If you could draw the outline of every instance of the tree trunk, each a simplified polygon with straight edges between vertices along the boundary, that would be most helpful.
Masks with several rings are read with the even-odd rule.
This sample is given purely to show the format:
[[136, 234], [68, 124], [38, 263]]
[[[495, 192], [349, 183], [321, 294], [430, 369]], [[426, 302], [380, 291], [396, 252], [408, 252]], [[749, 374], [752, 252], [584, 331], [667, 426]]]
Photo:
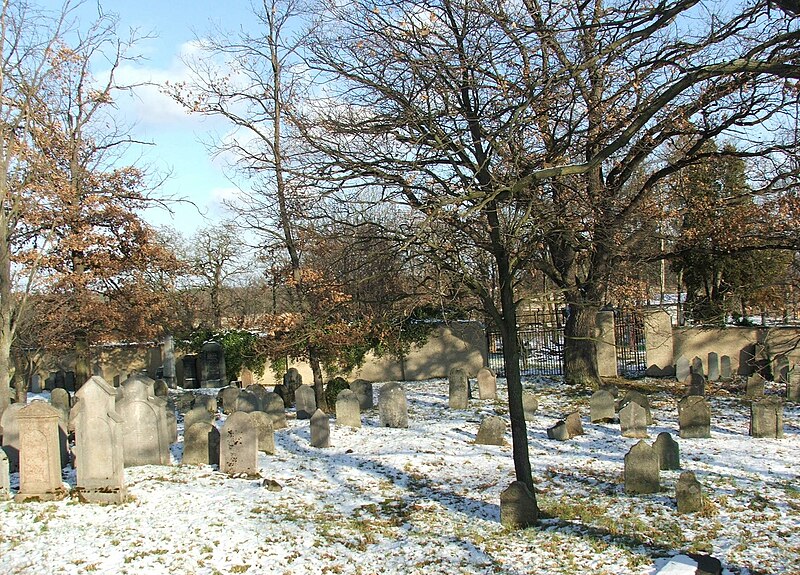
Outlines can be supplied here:
[[[11, 259], [11, 254], [7, 233], [0, 233], [0, 416], [10, 403], [11, 389], [11, 384], [13, 369], [11, 354], [11, 348], [14, 337], [14, 328], [12, 294]], [[8, 223], [4, 214], [0, 214], [1, 229], [8, 229]]]
[[564, 380], [566, 384], [595, 388], [599, 387], [600, 379], [597, 366], [596, 337], [596, 315], [598, 311], [597, 305], [586, 302], [579, 296], [569, 298], [568, 308], [569, 312], [564, 333]]
[[325, 392], [321, 364], [318, 355], [313, 349], [308, 349], [309, 361], [312, 371], [314, 381], [313, 386], [316, 400], [317, 408], [327, 412], [328, 408]]
[[77, 391], [91, 376], [88, 335], [86, 332], [82, 330], [76, 334], [75, 347], [76, 360], [75, 367], [75, 390]]

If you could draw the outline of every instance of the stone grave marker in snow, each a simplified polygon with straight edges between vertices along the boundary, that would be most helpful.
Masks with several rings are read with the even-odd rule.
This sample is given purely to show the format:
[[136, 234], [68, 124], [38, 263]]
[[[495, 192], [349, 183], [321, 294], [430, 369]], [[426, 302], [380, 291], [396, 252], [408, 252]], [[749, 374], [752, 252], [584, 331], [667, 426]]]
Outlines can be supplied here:
[[330, 447], [330, 423], [327, 415], [322, 410], [317, 409], [310, 418], [310, 434], [311, 438], [310, 442], [311, 446], [318, 448], [325, 448]]
[[11, 494], [10, 487], [10, 481], [9, 464], [8, 459], [4, 451], [0, 449], [0, 501], [8, 500]]
[[206, 395], [193, 396], [192, 395], [193, 399], [191, 403], [190, 408], [200, 407], [205, 408], [211, 415], [216, 414], [217, 410], [219, 393], [217, 397]]
[[759, 398], [764, 396], [765, 386], [765, 378], [759, 373], [753, 373], [747, 378], [745, 392], [745, 396], [748, 398]]
[[258, 406], [257, 411], [265, 411], [265, 400], [269, 391], [263, 385], [257, 384], [251, 384], [246, 387], [243, 391], [253, 394], [258, 400]]
[[154, 397], [150, 392], [151, 387], [145, 379], [140, 376], [131, 376], [121, 386], [122, 398], [117, 401], [116, 408], [123, 420], [123, 444], [125, 467], [144, 465], [170, 465], [169, 443], [170, 436], [166, 413], [166, 403], [163, 399]]
[[695, 513], [702, 510], [703, 504], [702, 486], [692, 471], [685, 471], [681, 473], [675, 489], [678, 514], [686, 514]]
[[467, 372], [461, 368], [454, 368], [450, 370], [448, 378], [449, 388], [448, 405], [450, 409], [466, 409], [468, 406], [468, 402], [470, 395], [470, 385]]
[[732, 379], [732, 373], [731, 360], [730, 356], [726, 355], [722, 355], [720, 358], [720, 379], [724, 381], [728, 381]]
[[259, 397], [254, 393], [248, 390], [242, 390], [239, 394], [236, 401], [236, 411], [241, 411], [249, 413], [260, 410], [261, 404]]
[[681, 438], [711, 438], [711, 417], [710, 406], [704, 397], [691, 395], [682, 398], [678, 403], [678, 412], [679, 434]]
[[382, 427], [404, 428], [408, 428], [408, 417], [406, 393], [403, 387], [397, 382], [390, 382], [383, 385], [380, 389], [378, 403], [380, 422]]
[[62, 388], [58, 388], [51, 391], [50, 403], [59, 413], [62, 422], [66, 425], [68, 424], [70, 411], [72, 406], [69, 392]]
[[786, 400], [793, 402], [800, 402], [800, 368], [796, 366], [789, 371], [788, 378], [786, 384]]
[[223, 346], [219, 343], [215, 341], [209, 341], [204, 343], [198, 356], [198, 363], [200, 375], [200, 388], [215, 388], [222, 387], [227, 383], [225, 359]]
[[525, 421], [535, 421], [535, 415], [538, 410], [538, 399], [535, 394], [529, 391], [524, 391], [522, 397], [524, 417]]
[[2, 448], [6, 455], [9, 463], [9, 469], [11, 473], [17, 472], [19, 469], [19, 411], [25, 407], [25, 404], [13, 403], [8, 406], [2, 413], [0, 417], [0, 428], [2, 428], [3, 436]]
[[519, 481], [514, 481], [501, 493], [500, 500], [500, 512], [501, 524], [506, 527], [514, 529], [523, 529], [537, 524], [538, 520], [538, 507], [536, 503], [536, 499], [525, 484]]
[[309, 419], [316, 410], [317, 408], [314, 390], [311, 386], [305, 385], [300, 385], [295, 391], [295, 398], [297, 419]]
[[751, 403], [751, 409], [750, 436], [757, 438], [783, 438], [783, 433], [784, 420], [783, 411], [783, 403], [779, 398], [773, 397], [768, 397]]
[[61, 499], [67, 495], [62, 482], [61, 471], [61, 451], [59, 445], [59, 412], [46, 401], [34, 401], [19, 411], [19, 472], [20, 476], [18, 493], [15, 497], [15, 501], [28, 501], [32, 500], [47, 501]]
[[75, 457], [77, 476], [76, 486], [82, 500], [93, 503], [110, 503], [119, 504], [124, 502], [126, 494], [124, 478], [123, 429], [122, 416], [117, 413], [115, 404], [118, 391], [99, 376], [93, 376], [75, 393], [79, 400], [72, 409], [70, 416], [71, 425], [75, 430]]
[[615, 419], [615, 402], [614, 397], [609, 390], [601, 389], [594, 392], [591, 397], [589, 402], [590, 406], [590, 420], [592, 423], [601, 422], [607, 422]]
[[219, 465], [220, 459], [220, 434], [216, 427], [209, 422], [200, 421], [191, 425], [184, 433], [184, 446], [182, 463], [189, 465]]
[[646, 422], [647, 425], [651, 425], [653, 422], [649, 400], [644, 394], [634, 390], [630, 390], [626, 394], [622, 401], [620, 403], [620, 410], [630, 403], [633, 402], [638, 404], [645, 410]]
[[659, 458], [659, 466], [660, 470], [676, 470], [680, 469], [680, 454], [679, 445], [669, 432], [660, 432], [656, 438], [653, 447]]
[[659, 465], [659, 457], [655, 450], [643, 440], [635, 444], [624, 457], [624, 489], [627, 494], [645, 494], [658, 492], [660, 488]]
[[688, 359], [681, 355], [676, 359], [675, 368], [676, 380], [679, 382], [684, 382], [691, 372], [690, 369], [690, 365]]
[[252, 423], [256, 430], [257, 438], [258, 451], [271, 455], [275, 453], [274, 430], [271, 418], [265, 413], [261, 411], [255, 411], [250, 413]]
[[362, 379], [357, 379], [348, 385], [358, 399], [361, 411], [362, 410], [370, 409], [374, 407], [373, 387], [372, 383]]
[[184, 430], [188, 430], [192, 425], [199, 422], [203, 422], [211, 424], [214, 420], [214, 416], [203, 406], [199, 406], [192, 409], [184, 415]]
[[582, 425], [581, 419], [580, 412], [576, 411], [567, 415], [565, 419], [565, 423], [567, 430], [567, 432], [570, 438], [581, 435], [584, 435], [584, 431]]
[[485, 400], [497, 399], [497, 379], [495, 374], [491, 369], [484, 367], [477, 372], [477, 381], [479, 396], [480, 399]]
[[485, 445], [494, 445], [501, 446], [505, 444], [504, 438], [506, 431], [506, 423], [500, 416], [487, 416], [481, 423], [475, 441], [476, 444]]
[[562, 419], [550, 427], [546, 429], [546, 433], [548, 438], [560, 441], [565, 441], [570, 438], [566, 423]]
[[220, 432], [220, 471], [232, 476], [242, 476], [252, 477], [258, 474], [257, 460], [258, 448], [258, 439], [257, 432], [249, 413], [237, 411], [230, 415], [226, 420]]
[[626, 437], [641, 438], [647, 437], [647, 415], [645, 409], [637, 403], [632, 401], [620, 410], [619, 415], [621, 434]]
[[263, 402], [263, 410], [272, 420], [273, 429], [282, 429], [287, 427], [285, 408], [282, 397], [275, 392], [267, 392], [264, 397]]
[[237, 408], [237, 401], [241, 391], [238, 387], [233, 386], [229, 386], [223, 387], [218, 393], [218, 397], [221, 401], [222, 408], [222, 412], [227, 415], [233, 413]]
[[337, 395], [335, 407], [337, 425], [346, 426], [353, 428], [360, 428], [362, 424], [361, 420], [359, 399], [353, 391], [349, 389], [344, 389]]
[[683, 382], [685, 386], [684, 395], [689, 396], [705, 396], [706, 390], [706, 382], [705, 377], [699, 374], [693, 373]]
[[720, 378], [720, 362], [719, 355], [715, 352], [710, 352], [708, 355], [708, 372], [707, 376], [708, 381], [717, 382]]

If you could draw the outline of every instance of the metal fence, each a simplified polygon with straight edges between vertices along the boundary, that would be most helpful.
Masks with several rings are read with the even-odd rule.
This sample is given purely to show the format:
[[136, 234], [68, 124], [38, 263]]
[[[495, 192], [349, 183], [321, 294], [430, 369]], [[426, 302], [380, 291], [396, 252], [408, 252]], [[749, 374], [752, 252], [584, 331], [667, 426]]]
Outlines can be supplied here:
[[642, 377], [647, 369], [645, 343], [644, 316], [641, 310], [619, 309], [614, 311], [615, 333], [615, 342], [617, 361], [617, 371], [620, 376], [631, 378]]

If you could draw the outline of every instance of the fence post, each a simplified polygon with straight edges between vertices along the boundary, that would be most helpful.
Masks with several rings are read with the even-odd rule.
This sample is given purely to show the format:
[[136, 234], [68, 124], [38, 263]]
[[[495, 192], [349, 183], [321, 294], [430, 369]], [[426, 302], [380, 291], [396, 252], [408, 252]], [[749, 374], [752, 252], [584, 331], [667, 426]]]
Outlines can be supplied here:
[[644, 310], [644, 323], [646, 358], [648, 367], [645, 373], [650, 377], [670, 377], [675, 375], [675, 370], [673, 354], [673, 338], [671, 317], [666, 311], [660, 308]]
[[596, 317], [596, 342], [598, 374], [600, 377], [613, 378], [618, 376], [617, 364], [616, 343], [614, 315], [614, 311], [599, 311]]

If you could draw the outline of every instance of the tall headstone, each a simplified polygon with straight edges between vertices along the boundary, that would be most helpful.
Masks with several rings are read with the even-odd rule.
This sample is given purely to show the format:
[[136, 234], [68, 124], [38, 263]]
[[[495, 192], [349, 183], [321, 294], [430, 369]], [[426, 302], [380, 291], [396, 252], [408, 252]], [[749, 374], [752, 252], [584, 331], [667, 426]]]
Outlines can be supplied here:
[[390, 382], [383, 385], [379, 391], [378, 407], [381, 426], [385, 427], [402, 428], [408, 428], [408, 417], [406, 393], [403, 387], [397, 382]]
[[525, 421], [535, 421], [536, 417], [536, 413], [538, 410], [538, 399], [534, 393], [527, 391], [523, 391], [522, 400], [524, 417]]
[[784, 424], [783, 403], [779, 398], [771, 397], [751, 402], [751, 411], [750, 436], [757, 438], [782, 438]]
[[62, 388], [57, 388], [52, 391], [50, 401], [51, 405], [58, 411], [62, 422], [68, 423], [71, 406], [71, 401], [69, 392]]
[[659, 458], [659, 464], [660, 470], [676, 470], [680, 469], [680, 455], [679, 444], [673, 438], [669, 432], [662, 432], [658, 434], [653, 446]]
[[484, 367], [477, 372], [477, 382], [479, 394], [479, 398], [483, 400], [497, 399], [497, 379], [495, 374], [491, 369]]
[[122, 385], [122, 398], [117, 401], [117, 411], [123, 419], [123, 437], [124, 459], [126, 467], [145, 465], [169, 465], [170, 461], [168, 424], [166, 416], [166, 406], [164, 401], [152, 395], [148, 382], [140, 376], [131, 376]]
[[354, 393], [358, 399], [361, 411], [375, 407], [374, 406], [374, 395], [372, 383], [362, 379], [358, 379], [350, 383], [350, 388]]
[[765, 388], [765, 378], [759, 373], [753, 373], [747, 378], [745, 392], [746, 398], [760, 398], [764, 396]]
[[156, 397], [167, 398], [169, 394], [169, 389], [167, 383], [164, 379], [156, 379], [154, 385], [154, 392]]
[[344, 389], [337, 396], [335, 407], [336, 413], [336, 424], [353, 428], [360, 428], [362, 425], [360, 413], [360, 406], [358, 398], [353, 391], [349, 389]]
[[702, 358], [695, 356], [692, 360], [691, 369], [691, 373], [699, 375], [705, 377], [705, 371]]
[[313, 414], [317, 409], [315, 393], [313, 387], [306, 385], [300, 385], [295, 392], [296, 411], [297, 419], [310, 419]]
[[538, 521], [539, 510], [534, 496], [526, 485], [519, 481], [515, 481], [510, 484], [508, 488], [501, 493], [500, 500], [500, 510], [501, 524], [507, 528], [516, 529], [522, 529], [536, 525]]
[[675, 368], [675, 374], [676, 380], [680, 382], [684, 382], [691, 372], [690, 367], [689, 360], [682, 355], [676, 359]]
[[720, 360], [719, 355], [715, 352], [710, 352], [708, 355], [708, 381], [715, 382], [720, 379]]
[[632, 401], [620, 410], [619, 415], [621, 434], [626, 437], [639, 438], [644, 438], [648, 437], [647, 432], [647, 416], [643, 407], [637, 403]]
[[263, 410], [270, 418], [274, 429], [282, 429], [287, 427], [285, 408], [283, 400], [277, 393], [271, 392], [267, 392], [263, 399]]
[[9, 465], [8, 459], [4, 451], [0, 449], [0, 501], [4, 501], [9, 499], [11, 495]]
[[124, 479], [123, 424], [122, 416], [117, 413], [115, 404], [118, 391], [99, 376], [93, 376], [75, 393], [79, 400], [73, 408], [70, 415], [71, 424], [75, 430], [75, 459], [77, 475], [76, 486], [81, 498], [87, 502], [119, 504], [125, 502], [126, 490]]
[[220, 434], [218, 429], [212, 424], [208, 422], [200, 421], [191, 425], [184, 433], [184, 446], [182, 463], [188, 465], [219, 465], [220, 457]]
[[317, 448], [325, 448], [330, 447], [330, 424], [328, 416], [322, 410], [318, 409], [312, 414], [310, 421], [310, 445]]
[[59, 412], [44, 401], [33, 401], [19, 411], [19, 468], [20, 480], [18, 493], [15, 497], [15, 501], [28, 501], [32, 500], [47, 501], [62, 499], [68, 494], [63, 485], [61, 474], [61, 451], [59, 445]]
[[243, 412], [234, 412], [226, 420], [220, 432], [220, 471], [232, 476], [239, 476], [254, 477], [258, 475], [257, 457], [258, 451], [258, 438], [256, 429], [253, 424], [249, 413]]
[[710, 406], [703, 396], [685, 396], [678, 403], [679, 434], [681, 438], [711, 438], [711, 417]]
[[627, 494], [645, 494], [658, 492], [660, 488], [659, 460], [658, 455], [653, 448], [644, 441], [638, 441], [624, 457], [624, 489]]
[[466, 371], [461, 368], [454, 368], [450, 370], [448, 381], [449, 383], [449, 391], [448, 404], [451, 409], [467, 409], [470, 395], [470, 390], [469, 379]]
[[174, 339], [172, 335], [166, 335], [161, 343], [162, 376], [168, 388], [174, 388], [177, 382], [176, 375], [176, 362], [174, 344]]
[[252, 422], [256, 430], [257, 438], [258, 451], [271, 455], [275, 453], [274, 429], [271, 418], [265, 413], [261, 411], [254, 411], [250, 413]]
[[720, 379], [724, 381], [728, 381], [732, 379], [732, 373], [731, 360], [730, 356], [726, 355], [722, 355], [720, 358]]
[[182, 381], [177, 382], [185, 389], [197, 389], [200, 385], [198, 373], [198, 356], [194, 354], [186, 354], [181, 360]]
[[685, 395], [690, 396], [705, 396], [706, 390], [706, 380], [701, 374], [692, 373], [684, 383], [685, 385]]
[[800, 402], [800, 367], [796, 366], [789, 371], [788, 378], [786, 385], [786, 397], [787, 401], [796, 402]]
[[228, 385], [222, 388], [218, 393], [219, 400], [221, 400], [222, 410], [224, 414], [230, 414], [237, 410], [237, 401], [241, 391], [238, 387]]
[[495, 416], [489, 416], [482, 420], [475, 441], [476, 444], [487, 445], [494, 445], [501, 446], [505, 444], [506, 423], [501, 417]]
[[9, 405], [0, 416], [0, 426], [3, 438], [2, 443], [2, 448], [6, 455], [9, 463], [9, 469], [12, 474], [19, 470], [19, 454], [20, 450], [19, 425], [19, 411], [25, 407], [25, 404], [15, 403]]
[[676, 486], [676, 497], [677, 509], [679, 514], [687, 514], [701, 511], [703, 507], [703, 503], [702, 486], [692, 471], [684, 471], [680, 476]]
[[42, 392], [42, 377], [38, 374], [32, 374], [30, 382], [30, 392], [37, 394]]
[[219, 388], [228, 384], [225, 365], [224, 350], [220, 343], [214, 341], [210, 341], [203, 344], [198, 359], [200, 375], [200, 388]]
[[590, 406], [590, 420], [592, 423], [601, 422], [607, 422], [615, 419], [615, 401], [613, 396], [608, 390], [600, 389], [592, 394], [589, 402]]

